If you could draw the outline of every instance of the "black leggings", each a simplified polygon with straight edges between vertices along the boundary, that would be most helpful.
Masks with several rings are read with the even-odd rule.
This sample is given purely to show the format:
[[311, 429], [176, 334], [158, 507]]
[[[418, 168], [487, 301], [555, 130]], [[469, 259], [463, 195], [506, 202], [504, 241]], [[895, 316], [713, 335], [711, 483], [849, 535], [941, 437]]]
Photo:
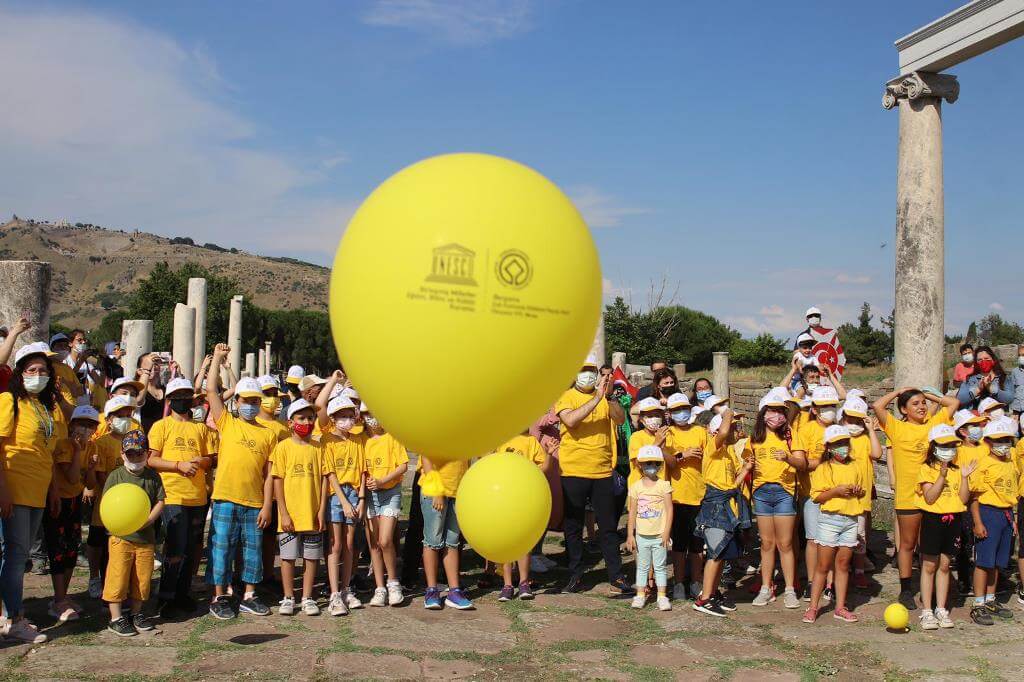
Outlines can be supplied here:
[[416, 472], [413, 480], [410, 513], [403, 546], [401, 580], [403, 585], [410, 588], [418, 583], [418, 575], [422, 559], [423, 517], [420, 502], [421, 491], [419, 483], [420, 473]]
[[587, 502], [593, 508], [599, 531], [600, 546], [606, 564], [609, 582], [621, 576], [621, 559], [619, 553], [620, 540], [617, 532], [618, 520], [612, 479], [610, 475], [603, 478], [594, 479], [566, 476], [561, 477], [564, 501], [564, 535], [570, 573], [577, 577], [582, 576], [584, 568], [583, 563], [584, 550], [583, 533]]

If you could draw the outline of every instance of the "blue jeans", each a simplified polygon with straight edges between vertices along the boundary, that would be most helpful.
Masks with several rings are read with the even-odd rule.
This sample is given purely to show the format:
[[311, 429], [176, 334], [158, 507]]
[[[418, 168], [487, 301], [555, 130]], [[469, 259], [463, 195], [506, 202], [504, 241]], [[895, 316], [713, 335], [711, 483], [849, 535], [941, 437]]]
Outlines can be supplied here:
[[421, 495], [420, 501], [423, 518], [423, 545], [430, 549], [439, 550], [445, 547], [458, 547], [459, 543], [460, 531], [456, 517], [455, 498], [444, 498], [445, 503], [441, 511], [434, 510], [432, 497]]
[[796, 510], [794, 496], [788, 492], [779, 483], [765, 483], [753, 491], [752, 495], [756, 516], [796, 516]]
[[0, 560], [0, 594], [6, 614], [12, 619], [22, 614], [23, 598], [23, 580], [26, 562], [33, 542], [41, 526], [44, 509], [14, 504], [10, 518], [0, 520], [0, 546], [2, 553]]
[[667, 587], [667, 550], [662, 544], [660, 535], [651, 536], [635, 534], [636, 548], [636, 586], [643, 586], [647, 584], [647, 577], [650, 569], [653, 565], [656, 587]]
[[165, 537], [163, 566], [158, 591], [158, 598], [164, 600], [188, 597], [191, 590], [192, 564], [197, 560], [202, 546], [202, 537], [206, 519], [207, 506], [166, 505], [161, 515]]
[[[347, 525], [355, 525], [356, 520], [345, 517], [343, 508], [341, 503], [335, 495], [330, 496], [330, 521], [333, 523], [339, 523]], [[342, 484], [340, 487], [350, 505], [354, 508], [358, 506], [358, 490], [349, 484]]]

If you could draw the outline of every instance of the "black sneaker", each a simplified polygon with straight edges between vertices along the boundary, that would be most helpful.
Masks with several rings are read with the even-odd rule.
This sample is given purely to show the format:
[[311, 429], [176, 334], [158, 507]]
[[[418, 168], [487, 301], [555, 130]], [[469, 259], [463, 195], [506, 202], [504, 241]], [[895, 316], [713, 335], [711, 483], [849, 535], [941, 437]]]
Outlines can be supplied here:
[[726, 617], [726, 612], [718, 601], [713, 598], [708, 600], [698, 600], [693, 602], [692, 607], [695, 610], [708, 615], [719, 617]]
[[976, 605], [971, 608], [970, 614], [971, 618], [977, 625], [990, 626], [994, 624], [992, 616], [988, 609], [983, 605]]
[[809, 580], [805, 585], [803, 590], [801, 594], [801, 600], [807, 602], [811, 601], [811, 586]]
[[1021, 583], [1017, 589], [1017, 599], [1018, 603], [1024, 605], [1024, 583]]
[[917, 605], [913, 591], [909, 590], [905, 590], [900, 592], [898, 599], [898, 602], [904, 606], [909, 611], [913, 611], [917, 609]]
[[722, 609], [729, 612], [736, 611], [738, 606], [724, 593], [720, 592], [712, 596], [711, 600], [715, 603]]
[[155, 626], [150, 619], [142, 613], [137, 613], [132, 615], [132, 624], [137, 631], [150, 631], [155, 629]]
[[582, 578], [580, 576], [572, 575], [565, 585], [560, 590], [561, 593], [577, 593], [583, 590]]
[[635, 588], [624, 576], [620, 576], [610, 583], [612, 589], [613, 595], [620, 596], [633, 596], [637, 593]]
[[120, 618], [111, 621], [108, 626], [108, 630], [121, 637], [127, 637], [136, 636], [138, 633], [129, 616], [125, 615]]
[[835, 597], [833, 588], [827, 586], [823, 591], [822, 598], [828, 602], [833, 602]]
[[209, 607], [209, 613], [214, 617], [221, 620], [230, 620], [236, 616], [235, 612], [231, 605], [230, 600], [226, 595], [216, 597]]
[[253, 615], [260, 616], [265, 616], [270, 615], [271, 611], [255, 594], [252, 597], [247, 599], [243, 598], [239, 603], [238, 607], [239, 611]]
[[991, 601], [986, 601], [985, 606], [989, 613], [997, 618], [1005, 620], [1013, 620], [1013, 612], [1009, 609], [1006, 608], [1001, 604], [993, 600]]

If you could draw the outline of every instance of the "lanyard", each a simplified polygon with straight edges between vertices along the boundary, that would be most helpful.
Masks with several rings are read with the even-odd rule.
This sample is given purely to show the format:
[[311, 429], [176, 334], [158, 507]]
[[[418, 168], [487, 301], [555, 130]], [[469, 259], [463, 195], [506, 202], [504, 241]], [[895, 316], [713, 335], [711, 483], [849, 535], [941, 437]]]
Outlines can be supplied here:
[[[35, 412], [40, 423], [40, 429], [43, 433], [44, 439], [47, 443], [53, 435], [54, 427], [54, 422], [51, 414], [47, 408], [39, 403], [37, 399], [33, 398], [29, 400]], [[39, 411], [42, 407], [42, 412]]]

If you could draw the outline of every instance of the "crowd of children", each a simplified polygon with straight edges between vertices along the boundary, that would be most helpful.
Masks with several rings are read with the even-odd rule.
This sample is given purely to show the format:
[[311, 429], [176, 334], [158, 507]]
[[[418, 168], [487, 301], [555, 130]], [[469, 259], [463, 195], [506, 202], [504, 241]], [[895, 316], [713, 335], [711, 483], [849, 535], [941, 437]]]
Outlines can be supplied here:
[[[1, 571], [4, 636], [33, 643], [47, 639], [23, 616], [22, 583], [31, 544], [41, 528], [54, 592], [48, 613], [60, 622], [78, 619], [85, 609], [68, 595], [85, 524], [90, 596], [107, 602], [110, 630], [123, 637], [154, 628], [154, 618], [188, 617], [198, 610], [190, 586], [205, 562], [210, 617], [267, 616], [268, 585], [279, 595], [277, 614], [321, 614], [316, 587], [319, 562], [327, 562], [327, 613], [339, 617], [364, 606], [354, 586], [359, 555], [367, 556], [373, 583], [369, 607], [406, 603], [410, 541], [421, 545], [425, 609], [473, 609], [459, 573], [463, 542], [455, 509], [457, 489], [471, 462], [436, 463], [416, 456], [416, 491], [413, 514], [422, 519], [422, 539], [409, 531], [402, 575], [396, 546], [410, 454], [377, 420], [339, 369], [324, 380], [293, 366], [283, 385], [274, 377], [242, 378], [226, 389], [220, 382], [229, 349], [220, 343], [195, 378], [170, 376], [155, 398], [145, 367], [98, 390], [67, 394], [67, 355], [58, 348], [67, 337], [18, 349], [7, 389], [0, 396], [0, 519], [3, 525]], [[756, 414], [742, 415], [702, 379], [687, 396], [670, 373], [656, 373], [650, 394], [635, 401], [614, 386], [609, 368], [590, 358], [547, 418], [495, 449], [521, 454], [545, 473], [560, 472], [570, 578], [562, 592], [581, 590], [585, 515], [593, 509], [612, 588], [642, 609], [651, 598], [662, 611], [687, 598], [699, 613], [722, 618], [738, 607], [725, 589], [743, 571], [761, 574], [751, 604], [762, 608], [777, 600], [777, 566], [785, 609], [804, 608], [803, 621], [812, 624], [829, 602], [835, 619], [856, 623], [849, 588], [866, 589], [875, 466], [886, 442], [895, 498], [900, 602], [917, 610], [923, 630], [949, 628], [953, 564], [961, 572], [960, 592], [974, 594], [969, 616], [983, 626], [1013, 613], [995, 599], [1001, 573], [1008, 573], [1024, 491], [1024, 441], [1015, 445], [1019, 425], [996, 396], [980, 396], [974, 409], [962, 409], [959, 398], [930, 389], [901, 388], [867, 405], [866, 396], [814, 362], [802, 336], [789, 373], [760, 400]], [[145, 526], [126, 536], [110, 535], [98, 513], [104, 492], [125, 483], [141, 487], [152, 507]], [[533, 574], [548, 568], [534, 555], [492, 569], [501, 579], [498, 600], [534, 599]], [[635, 581], [621, 575], [620, 549], [635, 555]], [[140, 406], [147, 400], [163, 405], [162, 417], [145, 424]], [[617, 466], [617, 434], [624, 434], [625, 477]], [[146, 610], [155, 568], [160, 572], [154, 608]], [[296, 564], [302, 560], [301, 596], [296, 597]], [[914, 560], [920, 556], [920, 584], [912, 585]], [[13, 344], [3, 341], [0, 360], [9, 359]], [[271, 577], [279, 556], [280, 584]], [[618, 530], [624, 506], [625, 537]], [[981, 392], [992, 382], [973, 381]]]

